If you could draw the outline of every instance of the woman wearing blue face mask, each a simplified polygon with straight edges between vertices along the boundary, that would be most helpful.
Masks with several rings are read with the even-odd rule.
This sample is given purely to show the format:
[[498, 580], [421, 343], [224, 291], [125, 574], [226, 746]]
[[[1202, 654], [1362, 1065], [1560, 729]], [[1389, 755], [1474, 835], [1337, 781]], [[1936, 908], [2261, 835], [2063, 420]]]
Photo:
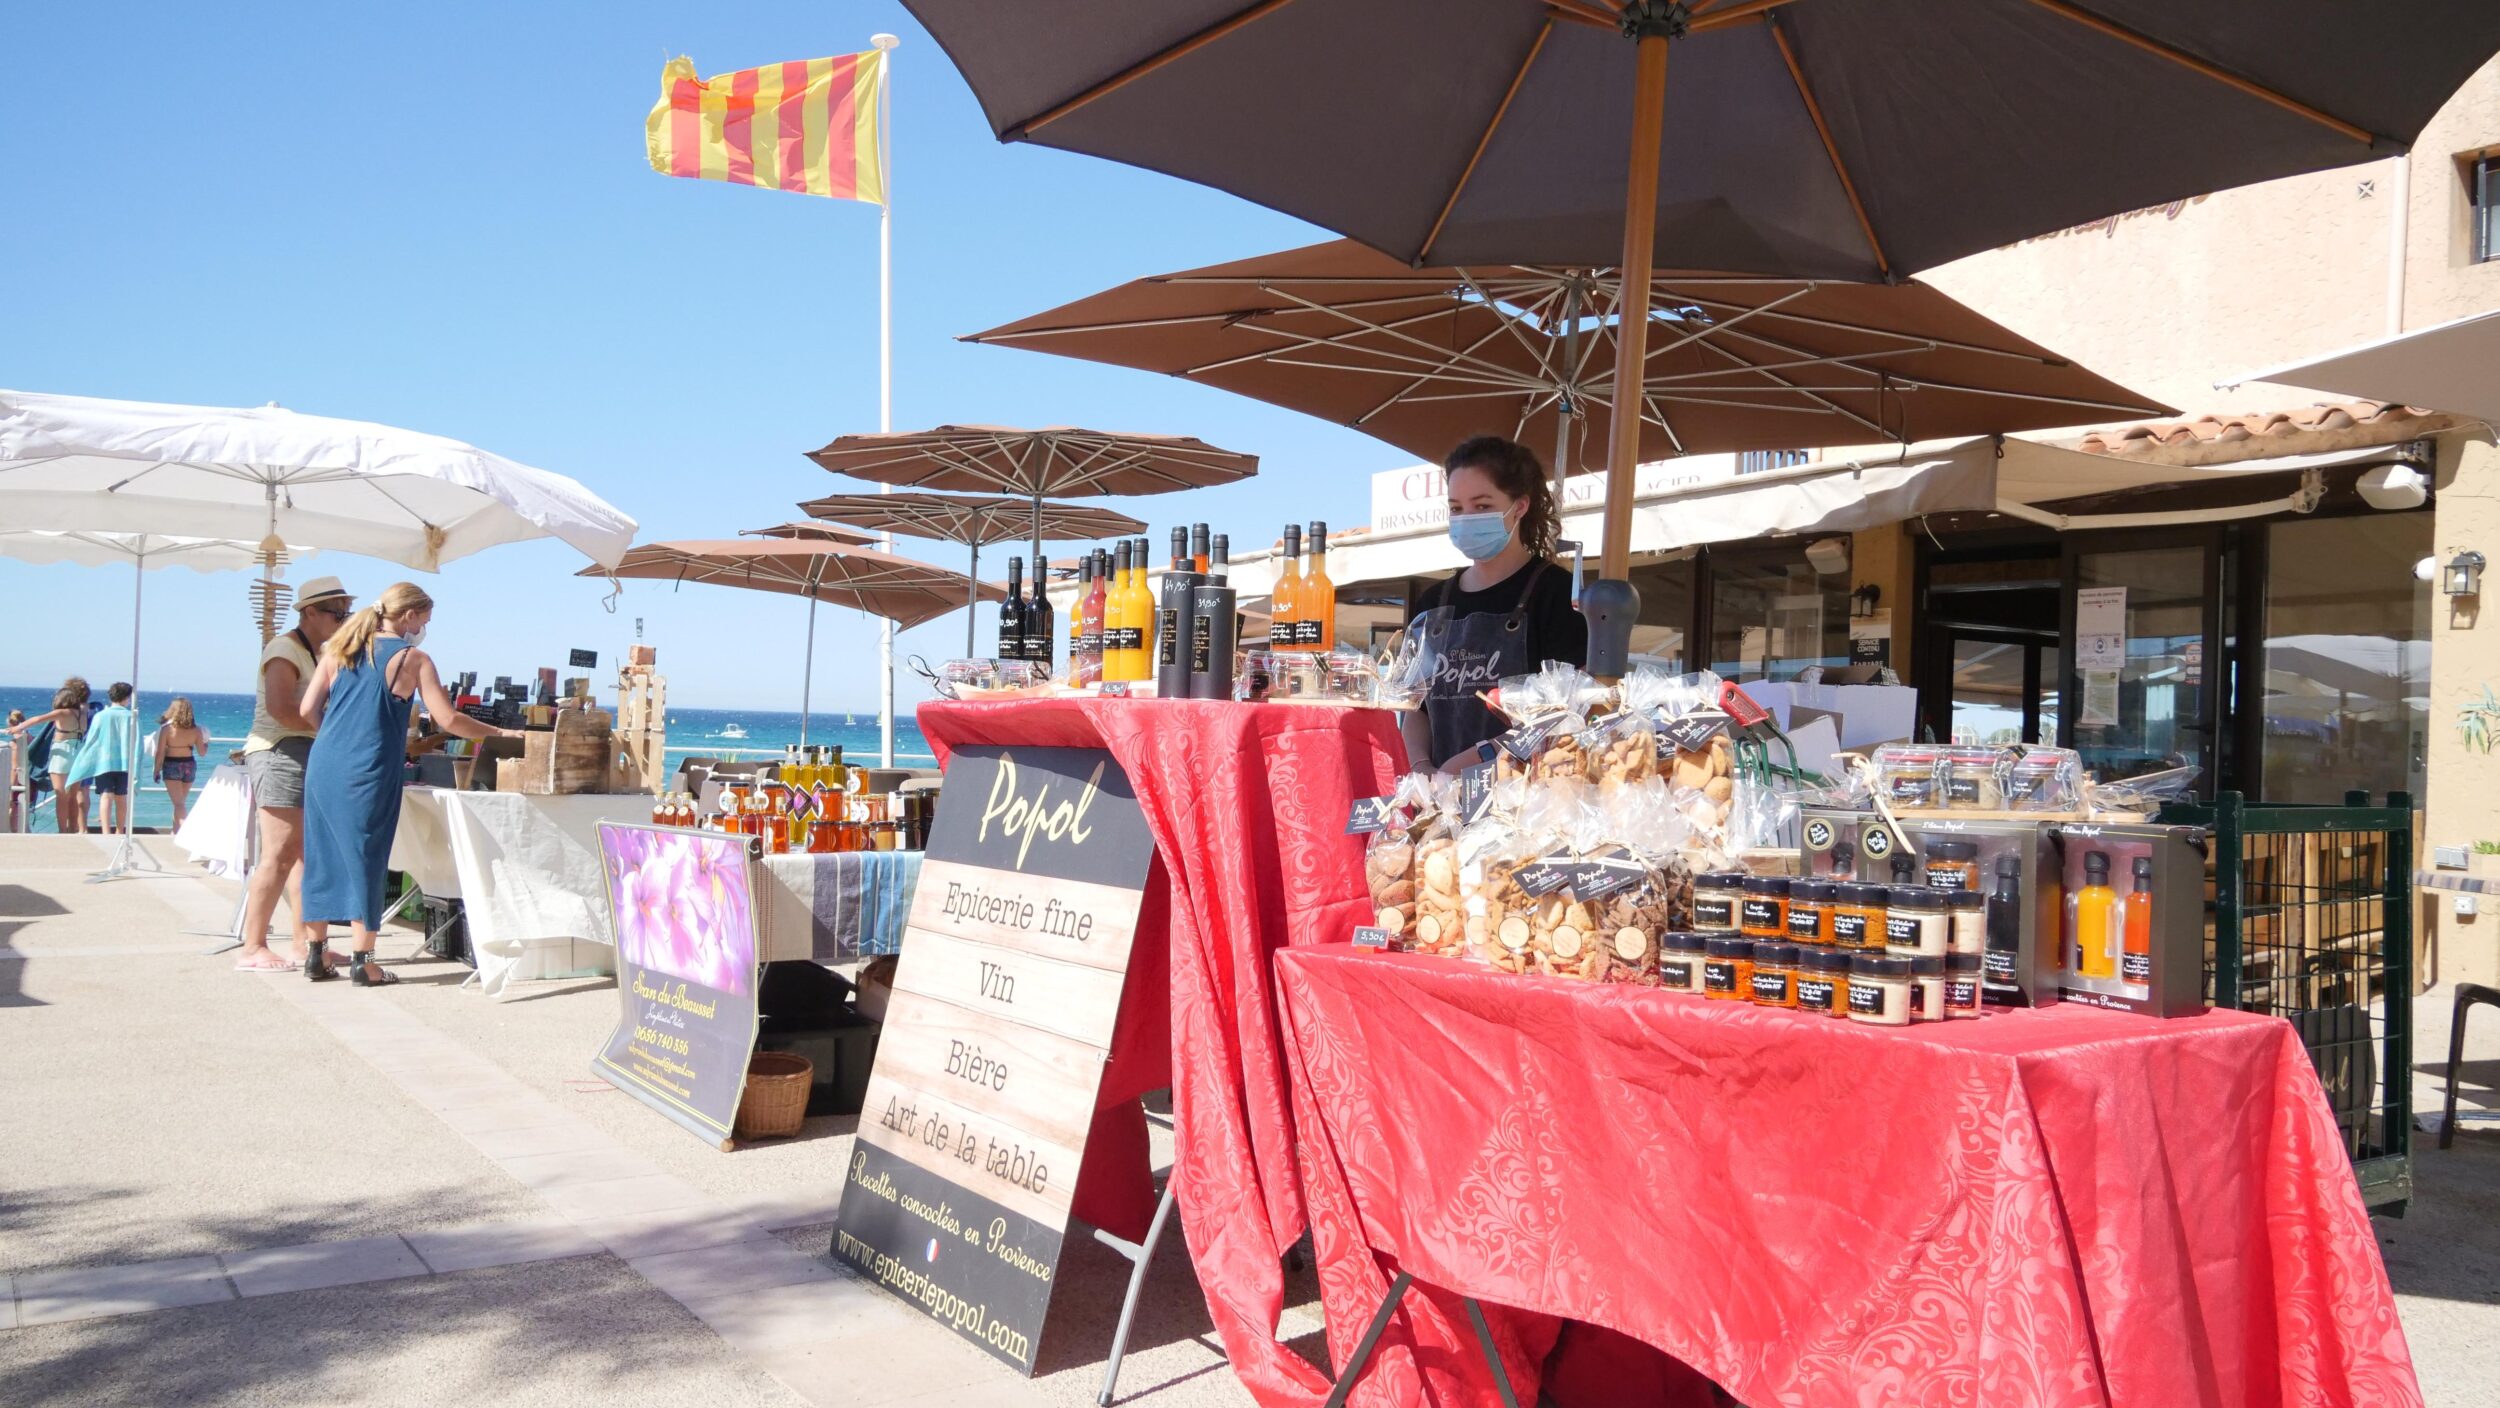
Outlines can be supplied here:
[[1488, 759], [1504, 724], [1477, 698], [1504, 677], [1532, 673], [1549, 660], [1584, 666], [1587, 653], [1587, 624], [1573, 606], [1570, 572], [1552, 559], [1560, 523], [1543, 464], [1530, 449], [1497, 436], [1479, 436], [1461, 443], [1445, 461], [1450, 538], [1471, 565], [1411, 603], [1409, 621], [1428, 611], [1447, 609], [1447, 627], [1441, 628], [1437, 671], [1420, 715], [1407, 715], [1409, 757], [1452, 772]]

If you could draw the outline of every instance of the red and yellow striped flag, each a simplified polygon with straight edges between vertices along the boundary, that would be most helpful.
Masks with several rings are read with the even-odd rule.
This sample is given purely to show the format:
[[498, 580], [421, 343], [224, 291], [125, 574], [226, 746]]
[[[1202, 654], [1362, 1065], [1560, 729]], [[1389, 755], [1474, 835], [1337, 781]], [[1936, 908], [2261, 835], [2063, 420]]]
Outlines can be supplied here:
[[883, 204], [885, 190], [880, 99], [885, 74], [882, 50], [783, 63], [698, 80], [690, 58], [673, 58], [664, 67], [661, 99], [647, 119], [647, 145], [651, 168], [666, 175], [714, 180]]

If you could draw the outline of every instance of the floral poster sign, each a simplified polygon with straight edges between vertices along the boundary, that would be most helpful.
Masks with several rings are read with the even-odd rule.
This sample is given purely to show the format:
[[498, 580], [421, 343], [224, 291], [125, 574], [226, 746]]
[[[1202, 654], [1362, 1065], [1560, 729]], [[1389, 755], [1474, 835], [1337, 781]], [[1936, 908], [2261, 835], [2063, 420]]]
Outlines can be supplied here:
[[730, 1136], [757, 1030], [757, 927], [747, 837], [686, 829], [602, 823], [599, 828], [604, 879], [617, 939], [620, 1021], [594, 1065], [603, 1077], [705, 1138], [725, 1142]]

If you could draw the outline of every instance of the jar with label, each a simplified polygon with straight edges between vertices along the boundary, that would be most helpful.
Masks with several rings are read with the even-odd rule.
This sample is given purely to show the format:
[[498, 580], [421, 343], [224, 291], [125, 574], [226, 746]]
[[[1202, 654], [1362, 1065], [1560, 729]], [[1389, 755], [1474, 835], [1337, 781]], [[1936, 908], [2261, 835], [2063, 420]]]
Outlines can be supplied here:
[[1793, 1009], [1797, 1005], [1798, 945], [1784, 942], [1756, 943], [1754, 950], [1754, 964], [1750, 982], [1751, 1000], [1758, 1005]]
[[1789, 892], [1792, 884], [1790, 877], [1771, 875], [1748, 875], [1743, 882], [1743, 897], [1739, 910], [1739, 931], [1751, 939], [1777, 941], [1786, 937]]
[[1699, 994], [1704, 992], [1705, 941], [1701, 934], [1688, 932], [1669, 932], [1661, 936], [1659, 975], [1661, 987], [1670, 991]]
[[1743, 899], [1743, 887], [1748, 875], [1739, 871], [1722, 871], [1703, 874], [1695, 878], [1693, 891], [1694, 929], [1700, 932], [1733, 932], [1739, 928], [1739, 912]]
[[1980, 889], [1979, 848], [1975, 841], [1938, 839], [1928, 842], [1925, 848], [1925, 885], [1939, 889], [1976, 892]]
[[1930, 886], [1892, 886], [1887, 893], [1884, 948], [1892, 954], [1907, 956], [1924, 954], [1941, 956], [1950, 949], [1951, 918], [1948, 906], [1949, 892]]
[[1975, 1018], [1981, 1015], [1983, 954], [1958, 951], [1947, 954], [1944, 965], [1943, 1008], [1946, 1019]]
[[1986, 945], [1986, 897], [1978, 888], [1952, 891], [1948, 896], [1950, 927], [1949, 952], [1979, 955], [1984, 953]]
[[1721, 935], [1707, 938], [1703, 966], [1704, 997], [1713, 1000], [1745, 1001], [1751, 999], [1751, 984], [1754, 967], [1754, 943], [1742, 937]]
[[1791, 882], [1787, 926], [1788, 939], [1800, 945], [1828, 945], [1832, 943], [1831, 924], [1833, 909], [1833, 892], [1839, 887], [1833, 882], [1801, 880]]
[[1987, 747], [1961, 746], [1941, 750], [1940, 771], [1943, 805], [1949, 809], [1998, 811], [2006, 808], [2003, 779], [2007, 756], [2002, 750]]
[[1941, 758], [1939, 750], [1928, 747], [1889, 745], [1875, 750], [1874, 761], [1879, 784], [1886, 799], [1896, 808], [1935, 809], [1944, 805], [1939, 766]]
[[1801, 949], [1795, 984], [1796, 1006], [1799, 1011], [1823, 1016], [1843, 1018], [1847, 1016], [1847, 990], [1852, 954], [1839, 948], [1812, 947]]
[[1832, 941], [1838, 947], [1852, 949], [1882, 949], [1886, 943], [1886, 886], [1868, 883], [1849, 883], [1835, 886], [1831, 925]]
[[1904, 1026], [1910, 1022], [1910, 959], [1881, 953], [1861, 952], [1852, 957], [1847, 1000], [1849, 1019], [1870, 1024]]
[[1945, 1019], [1946, 954], [1919, 954], [1911, 958], [1911, 1013], [1913, 1021], [1940, 1021]]

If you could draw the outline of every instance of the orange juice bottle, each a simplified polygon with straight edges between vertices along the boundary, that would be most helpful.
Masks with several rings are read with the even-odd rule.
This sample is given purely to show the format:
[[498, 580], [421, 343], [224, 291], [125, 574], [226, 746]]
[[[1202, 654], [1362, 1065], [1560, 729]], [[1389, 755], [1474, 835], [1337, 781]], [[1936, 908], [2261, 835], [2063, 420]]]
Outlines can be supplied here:
[[1283, 548], [1278, 560], [1279, 566], [1271, 593], [1270, 620], [1268, 642], [1270, 651], [1292, 651], [1297, 649], [1298, 623], [1301, 613], [1302, 581], [1299, 568], [1301, 547], [1299, 526], [1287, 525], [1284, 530]]
[[1335, 646], [1335, 589], [1325, 567], [1327, 525], [1324, 521], [1313, 521], [1309, 527], [1309, 566], [1302, 582], [1297, 602], [1299, 617], [1296, 623], [1296, 639], [1299, 650], [1325, 654]]

